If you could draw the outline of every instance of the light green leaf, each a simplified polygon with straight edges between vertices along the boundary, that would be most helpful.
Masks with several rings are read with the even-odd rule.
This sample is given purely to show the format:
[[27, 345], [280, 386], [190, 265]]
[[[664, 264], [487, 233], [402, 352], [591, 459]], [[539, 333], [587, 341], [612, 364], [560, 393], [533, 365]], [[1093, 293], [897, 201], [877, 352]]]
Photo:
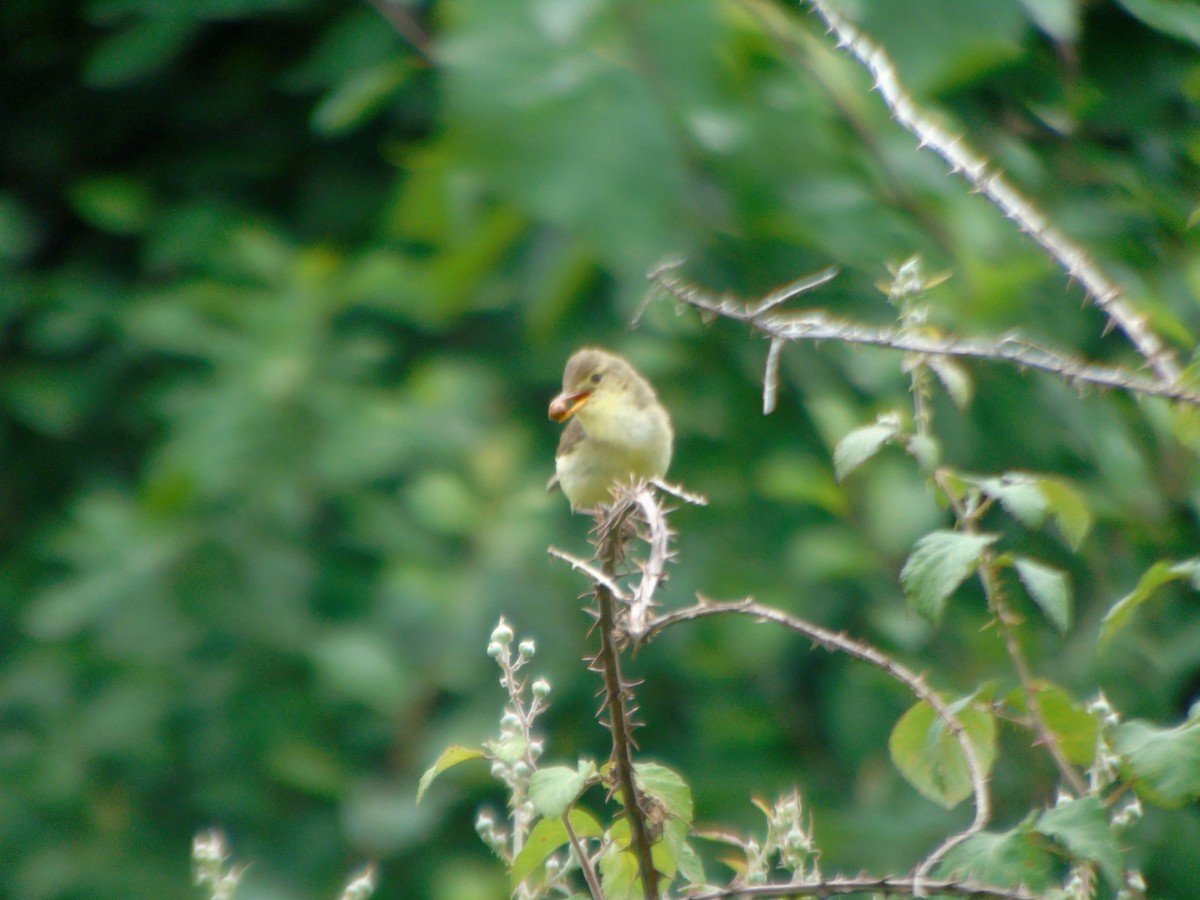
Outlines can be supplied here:
[[1072, 599], [1070, 580], [1065, 572], [1025, 557], [1017, 556], [1014, 560], [1014, 565], [1021, 581], [1031, 597], [1059, 632], [1066, 632], [1071, 625]]
[[1021, 0], [1023, 6], [1030, 17], [1045, 34], [1061, 44], [1074, 44], [1078, 38], [1080, 27], [1080, 0]]
[[387, 102], [391, 97], [415, 72], [413, 64], [405, 58], [387, 60], [369, 69], [356, 73], [340, 84], [317, 105], [312, 114], [312, 126], [317, 132], [328, 135], [343, 133], [362, 123]]
[[580, 795], [586, 786], [589, 778], [594, 774], [594, 767], [587, 763], [578, 770], [567, 766], [553, 766], [541, 768], [535, 771], [531, 777], [529, 789], [529, 796], [536, 810], [543, 816], [556, 819], [562, 816]]
[[1144, 573], [1133, 591], [1121, 598], [1106, 614], [1101, 623], [1099, 642], [1103, 648], [1119, 631], [1123, 629], [1137, 609], [1152, 597], [1159, 587], [1173, 581], [1188, 579], [1194, 588], [1199, 589], [1197, 580], [1200, 575], [1200, 557], [1178, 562], [1160, 561], [1154, 564]]
[[[949, 810], [972, 794], [973, 788], [966, 756], [948, 724], [924, 700], [909, 709], [897, 723], [889, 739], [889, 750], [893, 761], [906, 780], [924, 796]], [[951, 711], [966, 733], [986, 778], [995, 760], [996, 744], [995, 723], [990, 711], [973, 705], [974, 695], [952, 705]]]
[[950, 357], [935, 356], [928, 359], [928, 364], [937, 376], [958, 408], [964, 409], [970, 404], [973, 394], [974, 386], [972, 378], [964, 366]]
[[[1033, 686], [1041, 715], [1067, 759], [1076, 765], [1089, 766], [1094, 762], [1098, 725], [1097, 719], [1076, 702], [1059, 686], [1045, 681], [1036, 681]], [[1006, 697], [1006, 701], [1024, 714], [1028, 713], [1027, 698], [1023, 689], [1017, 687]]]
[[943, 530], [926, 535], [918, 541], [900, 574], [900, 579], [911, 605], [918, 613], [934, 622], [939, 620], [944, 610], [946, 599], [976, 568], [984, 550], [997, 539], [997, 535], [981, 534], [965, 534], [960, 532]]
[[982, 883], [1000, 886], [1023, 886], [1039, 893], [1050, 886], [1056, 859], [1043, 846], [1027, 821], [1010, 831], [1001, 833], [985, 832], [974, 835], [948, 852], [937, 872], [942, 877], [971, 878]]
[[1039, 484], [1040, 479], [1020, 473], [1010, 472], [998, 478], [981, 479], [978, 483], [980, 488], [988, 495], [998, 500], [1007, 512], [1027, 527], [1038, 528], [1042, 525], [1049, 507], [1049, 503]]
[[1117, 0], [1128, 12], [1154, 29], [1200, 46], [1200, 7], [1188, 0]]
[[419, 804], [425, 792], [434, 779], [441, 773], [463, 762], [484, 757], [483, 751], [477, 748], [470, 748], [459, 746], [452, 746], [445, 749], [435, 762], [422, 776], [420, 780], [416, 799]]
[[633, 853], [628, 849], [631, 837], [627, 819], [623, 816], [614, 822], [608, 833], [610, 840], [601, 856], [598, 867], [600, 872], [604, 896], [615, 898], [628, 898], [632, 900], [640, 894], [633, 891], [639, 882], [639, 870], [637, 860]]
[[899, 420], [885, 419], [881, 418], [880, 422], [853, 430], [841, 439], [835, 447], [833, 458], [836, 478], [839, 482], [843, 480], [859, 466], [874, 456], [886, 443], [899, 433]]
[[[562, 817], [540, 819], [528, 835], [524, 846], [513, 862], [510, 872], [510, 883], [514, 891], [527, 878], [553, 853], [561, 847], [569, 843], [570, 838]], [[578, 839], [597, 838], [603, 836], [603, 828], [592, 815], [579, 808], [572, 808], [567, 818]]]
[[1168, 808], [1178, 808], [1200, 797], [1200, 718], [1194, 717], [1176, 728], [1164, 729], [1140, 720], [1133, 720], [1119, 726], [1114, 739], [1114, 748], [1122, 760], [1121, 773], [1131, 781], [1141, 796], [1155, 805]]
[[667, 767], [654, 763], [637, 763], [635, 767], [635, 776], [637, 784], [642, 791], [662, 804], [668, 813], [690, 825], [693, 817], [693, 803], [690, 788], [680, 775]]
[[1122, 882], [1123, 860], [1121, 851], [1107, 817], [1104, 807], [1096, 797], [1087, 796], [1058, 805], [1042, 813], [1035, 826], [1037, 831], [1059, 842], [1075, 857], [1097, 863], [1111, 885], [1118, 888]]
[[1039, 487], [1047, 501], [1056, 526], [1070, 549], [1077, 550], [1089, 532], [1092, 522], [1092, 515], [1084, 498], [1073, 486], [1063, 479], [1040, 477], [1038, 481]]

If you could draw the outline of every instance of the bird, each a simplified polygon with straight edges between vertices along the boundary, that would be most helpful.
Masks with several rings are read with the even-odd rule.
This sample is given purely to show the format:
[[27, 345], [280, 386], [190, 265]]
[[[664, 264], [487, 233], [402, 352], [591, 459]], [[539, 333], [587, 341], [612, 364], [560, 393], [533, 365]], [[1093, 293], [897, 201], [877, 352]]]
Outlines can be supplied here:
[[611, 503], [613, 483], [626, 483], [634, 479], [650, 479], [664, 477], [672, 457], [673, 430], [669, 415], [648, 381], [624, 358], [601, 347], [585, 346], [571, 355], [565, 366], [561, 392], [549, 403], [548, 418], [567, 425], [562, 433], [556, 454], [556, 476], [550, 480], [549, 489], [558, 481], [574, 512], [589, 511]]

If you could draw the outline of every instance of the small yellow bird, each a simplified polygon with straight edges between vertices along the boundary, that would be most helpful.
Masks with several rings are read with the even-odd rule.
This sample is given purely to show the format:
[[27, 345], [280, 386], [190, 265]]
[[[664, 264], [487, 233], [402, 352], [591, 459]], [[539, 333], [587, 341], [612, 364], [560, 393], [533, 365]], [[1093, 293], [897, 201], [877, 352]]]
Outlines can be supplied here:
[[610, 490], [615, 482], [627, 482], [634, 478], [656, 478], [665, 475], [672, 455], [673, 433], [670, 419], [651, 386], [626, 359], [598, 347], [584, 347], [569, 357], [564, 373], [561, 392], [549, 404], [549, 418], [559, 423], [571, 420], [563, 431], [556, 454], [556, 477], [574, 511], [591, 509], [612, 502]]

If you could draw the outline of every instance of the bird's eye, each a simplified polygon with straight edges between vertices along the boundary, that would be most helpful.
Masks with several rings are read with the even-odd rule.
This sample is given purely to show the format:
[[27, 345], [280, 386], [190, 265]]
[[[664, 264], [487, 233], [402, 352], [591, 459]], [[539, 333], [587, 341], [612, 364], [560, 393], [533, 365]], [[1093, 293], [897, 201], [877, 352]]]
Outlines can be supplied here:
[[602, 373], [596, 372], [591, 375], [590, 379], [593, 384], [598, 384], [602, 379]]

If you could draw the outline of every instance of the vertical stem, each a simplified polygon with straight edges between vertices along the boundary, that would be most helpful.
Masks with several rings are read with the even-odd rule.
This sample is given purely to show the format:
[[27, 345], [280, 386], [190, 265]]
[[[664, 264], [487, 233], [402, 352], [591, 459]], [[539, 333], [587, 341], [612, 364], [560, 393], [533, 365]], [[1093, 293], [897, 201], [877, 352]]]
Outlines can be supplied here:
[[[652, 859], [652, 840], [644, 815], [641, 795], [635, 782], [633, 754], [632, 727], [626, 701], [631, 693], [621, 674], [619, 649], [616, 645], [616, 599], [605, 585], [597, 585], [595, 594], [599, 614], [600, 648], [593, 665], [603, 676], [613, 744], [613, 760], [618, 787], [630, 826], [631, 847], [637, 860], [645, 900], [656, 900], [659, 893], [659, 876]], [[628, 505], [624, 513], [612, 516], [599, 526], [602, 532], [600, 548], [604, 573], [610, 578], [615, 578], [622, 553], [622, 541], [628, 513], [634, 508]]]

